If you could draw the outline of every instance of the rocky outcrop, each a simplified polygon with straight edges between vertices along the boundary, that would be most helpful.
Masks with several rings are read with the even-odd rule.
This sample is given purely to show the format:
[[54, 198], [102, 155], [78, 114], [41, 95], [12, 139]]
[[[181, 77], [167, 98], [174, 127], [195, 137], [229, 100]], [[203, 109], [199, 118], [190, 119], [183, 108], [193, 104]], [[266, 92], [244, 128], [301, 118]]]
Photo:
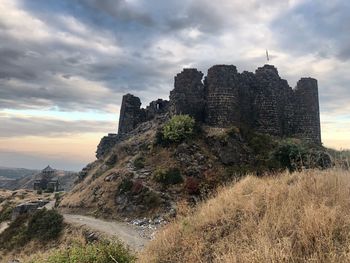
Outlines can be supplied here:
[[41, 200], [39, 201], [34, 201], [21, 204], [17, 205], [13, 210], [12, 215], [12, 220], [14, 220], [19, 216], [25, 214], [32, 214], [36, 212], [38, 208], [42, 207], [49, 203], [49, 201], [45, 201]]
[[98, 146], [97, 147], [96, 156], [98, 159], [102, 157], [109, 152], [109, 150], [115, 146], [121, 139], [121, 136], [117, 134], [111, 134], [111, 133], [102, 138]]

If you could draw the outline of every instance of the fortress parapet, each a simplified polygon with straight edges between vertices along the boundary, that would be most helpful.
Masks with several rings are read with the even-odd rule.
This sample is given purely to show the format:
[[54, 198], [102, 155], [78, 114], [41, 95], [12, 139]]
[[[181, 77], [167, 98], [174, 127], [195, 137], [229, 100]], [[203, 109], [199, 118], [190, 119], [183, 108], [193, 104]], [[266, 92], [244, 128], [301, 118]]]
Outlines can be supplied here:
[[118, 135], [126, 134], [137, 127], [141, 123], [153, 119], [158, 115], [167, 114], [171, 115], [188, 114], [192, 116], [198, 121], [216, 127], [245, 126], [259, 132], [281, 137], [297, 137], [321, 145], [321, 138], [319, 104], [317, 79], [309, 78], [302, 78], [298, 83], [295, 89], [291, 88], [286, 81], [280, 77], [277, 69], [272, 65], [265, 65], [257, 69], [254, 73], [245, 71], [241, 73], [237, 72], [236, 66], [231, 65], [215, 65], [208, 70], [207, 76], [203, 79], [203, 73], [195, 69], [185, 69], [174, 77], [174, 88], [170, 93], [170, 101], [159, 99], [150, 103], [145, 109], [141, 108], [141, 102], [139, 98], [129, 94], [123, 97], [120, 115]]

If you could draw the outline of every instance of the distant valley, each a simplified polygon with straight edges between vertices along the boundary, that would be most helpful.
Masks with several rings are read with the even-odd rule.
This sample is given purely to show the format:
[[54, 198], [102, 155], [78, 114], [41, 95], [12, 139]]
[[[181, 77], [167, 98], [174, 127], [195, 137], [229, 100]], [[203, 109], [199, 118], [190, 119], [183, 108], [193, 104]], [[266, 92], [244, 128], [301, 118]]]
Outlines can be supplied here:
[[17, 179], [28, 176], [36, 174], [40, 171], [38, 170], [34, 170], [22, 168], [16, 168], [0, 167], [0, 180], [7, 179]]
[[[37, 178], [41, 171], [39, 170], [34, 170], [22, 168], [14, 168], [0, 167], [0, 189], [14, 190], [23, 189], [33, 189], [34, 185], [34, 182]], [[76, 172], [66, 171], [57, 171], [57, 176], [59, 177], [61, 185], [64, 190], [70, 190], [72, 187], [74, 182], [77, 178]]]

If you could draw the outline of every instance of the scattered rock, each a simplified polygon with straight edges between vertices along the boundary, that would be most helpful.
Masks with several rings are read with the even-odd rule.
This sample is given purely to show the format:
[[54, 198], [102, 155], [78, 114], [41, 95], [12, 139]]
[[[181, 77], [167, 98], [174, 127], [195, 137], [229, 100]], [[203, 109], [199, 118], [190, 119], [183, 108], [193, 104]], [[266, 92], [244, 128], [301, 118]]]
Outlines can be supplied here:
[[14, 220], [19, 216], [23, 214], [31, 214], [36, 212], [39, 208], [43, 207], [50, 202], [45, 200], [37, 200], [39, 201], [34, 201], [20, 204], [16, 206], [13, 210], [12, 215], [12, 220]]
[[83, 234], [86, 243], [92, 243], [98, 241], [100, 238], [98, 234], [94, 232], [90, 231], [84, 231]]

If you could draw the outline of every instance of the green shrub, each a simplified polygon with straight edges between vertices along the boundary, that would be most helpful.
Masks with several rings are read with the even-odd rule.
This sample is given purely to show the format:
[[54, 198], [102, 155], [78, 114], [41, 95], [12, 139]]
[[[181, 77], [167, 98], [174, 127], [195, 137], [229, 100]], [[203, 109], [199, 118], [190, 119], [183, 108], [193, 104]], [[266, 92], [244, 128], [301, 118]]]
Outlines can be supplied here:
[[45, 259], [36, 259], [30, 262], [32, 263], [94, 263], [131, 263], [136, 261], [136, 258], [129, 249], [125, 247], [122, 243], [118, 241], [112, 242], [104, 241], [100, 241], [100, 242], [88, 244], [73, 244], [70, 248], [66, 249], [61, 249], [54, 252]]
[[58, 238], [64, 226], [63, 223], [63, 217], [57, 211], [53, 210], [48, 210], [44, 209], [42, 210], [38, 210], [34, 215], [27, 214], [21, 215], [11, 222], [8, 228], [3, 231], [0, 235], [0, 249], [12, 250], [16, 248], [23, 246], [33, 239], [36, 239], [43, 242], [49, 240]]
[[0, 212], [0, 223], [5, 221], [9, 221], [11, 219], [13, 208], [10, 204], [6, 204]]
[[163, 184], [164, 185], [173, 185], [184, 182], [183, 181], [183, 178], [182, 178], [180, 170], [177, 168], [171, 168], [166, 170], [164, 169], [157, 169], [155, 172], [153, 178], [154, 176], [155, 181], [156, 181]]
[[291, 140], [285, 140], [281, 142], [280, 143], [272, 153], [272, 159], [277, 160], [281, 169], [287, 169], [291, 172], [292, 172], [305, 166], [305, 162], [310, 150], [304, 145]]
[[150, 209], [158, 207], [161, 204], [162, 200], [159, 194], [153, 191], [148, 191], [144, 194], [142, 203]]
[[43, 209], [37, 211], [30, 219], [28, 223], [28, 236], [31, 238], [35, 238], [39, 240], [44, 241], [58, 238], [58, 237], [63, 229], [63, 216], [55, 210], [49, 210]]
[[13, 221], [10, 224], [0, 235], [0, 249], [13, 250], [11, 249], [18, 248], [24, 245], [30, 240], [27, 233], [27, 228], [26, 224], [28, 219], [28, 215], [23, 215], [18, 217]]
[[163, 134], [163, 139], [171, 143], [178, 143], [190, 138], [194, 135], [195, 124], [195, 120], [191, 117], [188, 115], [177, 115], [173, 117], [164, 125], [162, 132]]
[[133, 162], [133, 164], [136, 170], [139, 170], [145, 167], [145, 158], [142, 156], [138, 156]]
[[119, 186], [118, 190], [120, 194], [122, 194], [128, 192], [132, 189], [133, 185], [133, 181], [128, 178], [124, 178]]

